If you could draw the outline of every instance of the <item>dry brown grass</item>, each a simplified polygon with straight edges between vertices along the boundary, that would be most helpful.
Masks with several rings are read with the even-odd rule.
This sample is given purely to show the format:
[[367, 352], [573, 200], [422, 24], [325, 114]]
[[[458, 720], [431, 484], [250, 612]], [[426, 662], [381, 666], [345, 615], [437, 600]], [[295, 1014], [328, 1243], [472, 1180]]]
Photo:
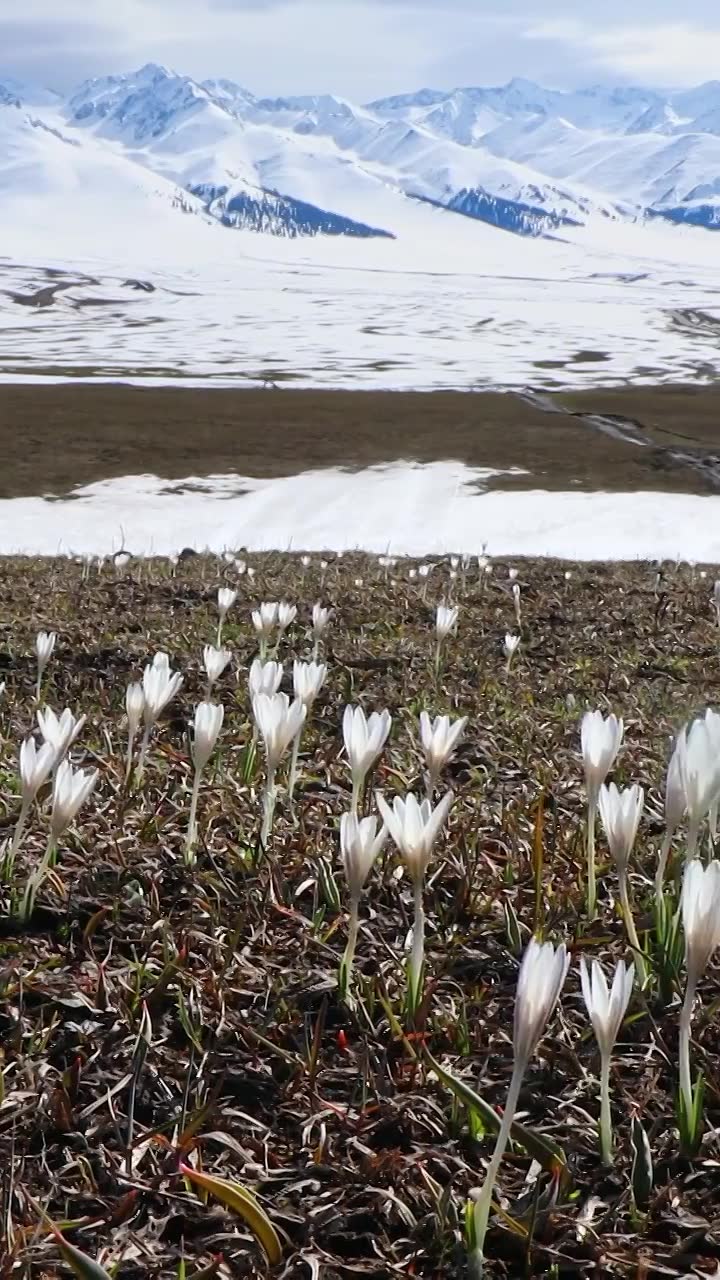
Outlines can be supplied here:
[[284, 476], [319, 467], [365, 467], [408, 458], [422, 462], [452, 459], [477, 467], [521, 469], [525, 474], [497, 476], [493, 487], [626, 491], [717, 492], [717, 478], [668, 457], [669, 448], [712, 461], [718, 455], [718, 387], [640, 387], [558, 394], [554, 399], [577, 413], [614, 414], [636, 423], [649, 448], [610, 437], [579, 418], [533, 406], [514, 393], [437, 392], [433, 393], [203, 389], [70, 384], [3, 386], [0, 414], [0, 498], [66, 492], [76, 486], [119, 476], [150, 473], [173, 479], [225, 473], [262, 477]]
[[[711, 577], [673, 566], [656, 594], [651, 566], [574, 566], [522, 563], [523, 642], [511, 676], [503, 672], [502, 637], [514, 624], [505, 566], [480, 590], [476, 571], [458, 595], [462, 619], [437, 686], [432, 669], [434, 603], [447, 594], [447, 564], [432, 572], [427, 603], [403, 570], [394, 585], [364, 556], [333, 561], [321, 589], [317, 560], [305, 574], [295, 556], [253, 556], [254, 583], [217, 560], [137, 564], [84, 577], [74, 562], [3, 562], [2, 800], [6, 835], [17, 813], [16, 752], [33, 719], [34, 634], [42, 625], [60, 633], [44, 692], [49, 702], [89, 714], [75, 759], [101, 769], [99, 787], [60, 852], [57, 887], [46, 883], [29, 927], [0, 919], [0, 1034], [4, 1057], [4, 1099], [0, 1108], [0, 1277], [58, 1275], [57, 1247], [39, 1227], [33, 1196], [80, 1247], [124, 1280], [190, 1275], [213, 1265], [226, 1278], [268, 1274], [262, 1254], [237, 1218], [189, 1193], [177, 1171], [181, 1153], [254, 1188], [285, 1243], [282, 1276], [326, 1280], [413, 1275], [443, 1279], [463, 1275], [462, 1212], [467, 1193], [480, 1182], [491, 1140], [470, 1134], [467, 1116], [426, 1068], [424, 1046], [497, 1107], [503, 1104], [511, 1069], [511, 1025], [517, 965], [506, 929], [510, 903], [526, 940], [533, 925], [591, 955], [623, 954], [625, 941], [612, 901], [615, 881], [599, 836], [601, 916], [588, 927], [581, 888], [584, 806], [578, 749], [578, 719], [584, 705], [614, 708], [626, 717], [626, 742], [614, 777], [650, 789], [633, 879], [640, 928], [651, 926], [649, 884], [662, 828], [660, 791], [671, 731], [719, 694], [718, 635], [709, 606]], [[496, 1222], [487, 1239], [491, 1277], [710, 1275], [719, 1257], [716, 1126], [720, 1125], [716, 971], [707, 977], [694, 1027], [694, 1064], [707, 1073], [709, 1137], [692, 1167], [679, 1158], [675, 1122], [677, 1008], [635, 994], [614, 1060], [612, 1086], [618, 1162], [609, 1175], [596, 1158], [597, 1056], [580, 1002], [575, 958], [562, 1003], [529, 1071], [520, 1101], [524, 1119], [564, 1147], [570, 1175], [554, 1207], [533, 1215], [525, 1181], [531, 1163], [519, 1147], [503, 1161], [499, 1186], [530, 1232], [524, 1239]], [[415, 1028], [403, 1023], [402, 949], [411, 914], [409, 887], [389, 849], [373, 874], [363, 902], [355, 1010], [338, 1001], [336, 983], [346, 924], [323, 888], [333, 870], [342, 895], [337, 829], [351, 793], [341, 750], [341, 711], [349, 699], [393, 712], [392, 738], [372, 783], [389, 794], [421, 786], [416, 722], [419, 709], [470, 715], [467, 735], [447, 778], [458, 796], [428, 877], [427, 999]], [[304, 623], [320, 597], [337, 609], [328, 641], [329, 678], [304, 739], [296, 828], [280, 805], [270, 855], [257, 857], [262, 769], [243, 780], [250, 727], [244, 674], [255, 651], [248, 610], [261, 599], [294, 599]], [[217, 691], [227, 707], [221, 749], [201, 788], [198, 866], [188, 871], [181, 858], [191, 780], [185, 729], [204, 687], [199, 662], [202, 644], [214, 639], [216, 588], [223, 579], [241, 592], [226, 631], [242, 676], [224, 675]], [[187, 681], [155, 737], [143, 789], [126, 794], [122, 782], [124, 686], [157, 648], [167, 649]], [[629, 1191], [629, 1119], [639, 1113], [653, 1143], [655, 1186], [647, 1216], [634, 1216]], [[127, 1153], [129, 1078], [143, 1003], [153, 1019], [153, 1041], [136, 1095], [134, 1147]], [[533, 834], [541, 795], [544, 803], [542, 887], [535, 895], [532, 866]], [[20, 874], [44, 849], [45, 807], [22, 845]], [[309, 654], [305, 625], [295, 624], [282, 656]]]

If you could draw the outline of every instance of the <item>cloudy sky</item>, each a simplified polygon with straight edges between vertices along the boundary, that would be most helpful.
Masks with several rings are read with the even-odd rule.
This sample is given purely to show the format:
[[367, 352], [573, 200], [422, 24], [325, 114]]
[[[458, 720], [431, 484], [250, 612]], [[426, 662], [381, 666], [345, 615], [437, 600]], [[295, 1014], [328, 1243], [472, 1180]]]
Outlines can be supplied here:
[[679, 6], [675, 0], [546, 0], [539, 15], [537, 0], [21, 0], [0, 0], [0, 70], [62, 90], [89, 76], [134, 68], [146, 61], [160, 61], [195, 77], [226, 76], [262, 94], [332, 91], [360, 100], [416, 88], [499, 83], [513, 76], [527, 76], [558, 87], [599, 82], [632, 82], [665, 86], [694, 84], [716, 76], [720, 67], [720, 14], [715, 0], [694, 0], [691, 6]]

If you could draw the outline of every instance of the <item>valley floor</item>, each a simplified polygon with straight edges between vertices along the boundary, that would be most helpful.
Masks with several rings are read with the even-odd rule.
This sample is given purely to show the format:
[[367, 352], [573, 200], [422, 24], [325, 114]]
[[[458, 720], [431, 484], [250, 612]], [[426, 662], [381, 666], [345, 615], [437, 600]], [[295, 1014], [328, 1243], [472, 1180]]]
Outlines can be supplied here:
[[431, 463], [453, 460], [467, 466], [505, 473], [489, 477], [487, 487], [506, 490], [645, 491], [710, 494], [720, 491], [720, 386], [660, 386], [550, 394], [437, 392], [427, 393], [162, 388], [82, 384], [6, 385], [0, 389], [0, 498], [65, 494], [79, 486], [118, 477], [151, 474], [171, 480], [227, 474], [273, 479], [324, 468], [367, 468], [400, 461]]
[[224, 551], [298, 548], [316, 552], [358, 549], [405, 554], [479, 553], [486, 544], [492, 554], [549, 555], [571, 559], [678, 558], [720, 563], [720, 389], [670, 386], [557, 394], [436, 392], [432, 393], [144, 388], [82, 384], [4, 386], [1, 391], [0, 552], [38, 554], [177, 554], [186, 547]]

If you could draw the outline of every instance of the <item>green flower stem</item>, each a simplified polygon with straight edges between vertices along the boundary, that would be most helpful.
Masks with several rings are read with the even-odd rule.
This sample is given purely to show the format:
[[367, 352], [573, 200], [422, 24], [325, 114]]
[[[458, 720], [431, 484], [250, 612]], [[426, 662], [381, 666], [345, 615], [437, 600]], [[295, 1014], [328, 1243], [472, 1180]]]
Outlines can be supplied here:
[[414, 1015], [420, 1003], [422, 994], [424, 955], [424, 938], [425, 920], [423, 900], [423, 878], [419, 876], [414, 880], [413, 889], [414, 912], [412, 944], [409, 965], [409, 1002], [411, 1011]]
[[601, 1056], [600, 1091], [600, 1129], [599, 1127], [601, 1159], [606, 1166], [611, 1166], [613, 1162], [612, 1124], [610, 1102], [610, 1054]]
[[3, 878], [8, 881], [12, 878], [16, 858], [32, 804], [32, 798], [25, 798], [22, 802], [20, 811], [9, 850], [5, 856], [3, 868]]
[[473, 1262], [476, 1276], [483, 1277], [484, 1244], [492, 1201], [492, 1196], [501, 1161], [510, 1136], [511, 1128], [517, 1107], [521, 1086], [526, 1066], [525, 1062], [515, 1062], [500, 1129], [497, 1136], [495, 1148], [487, 1170], [481, 1193], [475, 1204], [474, 1212], [475, 1246]]
[[441, 668], [442, 648], [442, 641], [439, 637], [436, 642], [434, 658], [434, 668], [436, 679], [439, 678]]
[[679, 1034], [679, 1066], [680, 1088], [685, 1104], [687, 1116], [691, 1115], [693, 1098], [690, 1064], [690, 1038], [692, 1009], [696, 993], [697, 981], [696, 975], [688, 974], [686, 990], [680, 1017]]
[[636, 929], [629, 899], [627, 874], [625, 870], [620, 876], [619, 887], [619, 893], [622, 913], [628, 939], [633, 951], [633, 957], [636, 967], [641, 989], [645, 986], [647, 979], [647, 970]]
[[346, 998], [350, 984], [359, 929], [359, 895], [354, 895], [350, 897], [347, 942], [340, 966], [339, 987], [342, 998]]
[[596, 913], [597, 898], [596, 879], [595, 833], [597, 813], [597, 794], [593, 791], [588, 798], [587, 837], [587, 869], [586, 906], [588, 918], [593, 919]]
[[275, 784], [276, 770], [272, 769], [268, 773], [264, 796], [263, 813], [263, 820], [260, 841], [262, 849], [266, 849], [272, 830], [276, 798], [276, 788]]
[[697, 821], [691, 820], [688, 825], [686, 856], [687, 862], [697, 856], [697, 847], [699, 835], [699, 825]]
[[664, 881], [668, 859], [671, 847], [673, 833], [666, 831], [659, 853], [655, 881], [655, 893], [657, 898], [662, 897], [664, 886]]
[[54, 862], [56, 851], [56, 843], [52, 833], [49, 837], [44, 855], [37, 867], [28, 879], [18, 913], [20, 921], [24, 923], [30, 919], [33, 913], [37, 892], [45, 878], [48, 869]]
[[351, 811], [353, 815], [358, 816], [361, 791], [362, 791], [362, 782], [354, 778], [352, 786]]
[[296, 733], [292, 746], [292, 753], [290, 761], [290, 777], [287, 784], [287, 798], [292, 811], [292, 798], [295, 793], [295, 788], [297, 781], [297, 758], [300, 754], [300, 742], [302, 738], [302, 725], [300, 731]]
[[129, 785], [132, 769], [133, 751], [135, 738], [135, 732], [129, 729], [125, 767], [125, 786]]
[[194, 778], [191, 799], [188, 829], [185, 846], [184, 857], [186, 866], [194, 865], [195, 857], [192, 851], [197, 837], [197, 810], [201, 776], [201, 770], [196, 768]]
[[137, 784], [141, 782], [144, 775], [145, 765], [152, 725], [147, 723], [143, 733], [136, 774], [136, 778]]

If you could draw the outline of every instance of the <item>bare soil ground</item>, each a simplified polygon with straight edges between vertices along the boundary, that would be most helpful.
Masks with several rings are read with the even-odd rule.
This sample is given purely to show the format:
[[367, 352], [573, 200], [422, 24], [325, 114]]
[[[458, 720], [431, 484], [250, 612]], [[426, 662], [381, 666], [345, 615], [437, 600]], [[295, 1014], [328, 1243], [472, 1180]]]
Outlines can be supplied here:
[[[573, 961], [562, 1003], [530, 1067], [521, 1098], [522, 1119], [562, 1149], [552, 1170], [528, 1184], [532, 1161], [519, 1144], [504, 1159], [499, 1180], [507, 1218], [496, 1218], [488, 1238], [488, 1277], [709, 1277], [720, 1262], [718, 967], [710, 966], [693, 1023], [693, 1065], [707, 1080], [707, 1135], [695, 1162], [680, 1158], [675, 1119], [679, 978], [670, 991], [635, 992], [612, 1064], [616, 1166], [603, 1170], [596, 1147], [598, 1057], [578, 992], [579, 954], [611, 960], [627, 951], [616, 907], [616, 877], [599, 834], [600, 915], [591, 925], [584, 915], [582, 883], [584, 812], [577, 721], [584, 706], [612, 708], [625, 716], [626, 740], [614, 777], [644, 783], [649, 795], [631, 876], [637, 921], [654, 965], [651, 883], [662, 829], [662, 782], [671, 732], [720, 693], [718, 632], [709, 607], [710, 579], [682, 565], [659, 584], [649, 566], [579, 566], [521, 563], [522, 644], [512, 673], [504, 672], [501, 638], [515, 623], [506, 565], [450, 583], [447, 564], [432, 571], [427, 592], [399, 565], [392, 583], [370, 558], [346, 556], [322, 571], [285, 555], [253, 556], [254, 581], [210, 557], [86, 572], [73, 562], [4, 561], [1, 642], [2, 836], [10, 836], [19, 809], [16, 749], [33, 724], [34, 636], [40, 625], [58, 630], [44, 696], [88, 715], [74, 761], [100, 769], [99, 785], [61, 851], [27, 927], [0, 915], [0, 1277], [57, 1277], [63, 1269], [39, 1206], [118, 1280], [277, 1276], [326, 1280], [412, 1276], [448, 1280], [463, 1276], [462, 1215], [467, 1193], [479, 1184], [493, 1141], [430, 1070], [427, 1051], [499, 1109], [510, 1079], [517, 954], [533, 928], [572, 947]], [[351, 797], [339, 726], [349, 700], [392, 711], [394, 730], [372, 783], [389, 795], [422, 787], [417, 711], [470, 716], [466, 737], [445, 779], [456, 795], [448, 829], [438, 842], [427, 880], [427, 998], [414, 1026], [403, 1014], [403, 948], [411, 916], [411, 895], [391, 847], [380, 857], [363, 900], [354, 1009], [337, 998], [337, 970], [346, 935], [346, 893], [338, 857], [338, 822]], [[257, 850], [263, 765], [250, 759], [246, 671], [255, 649], [248, 612], [261, 598], [296, 600], [300, 614], [280, 657], [308, 656], [307, 626], [312, 602], [321, 597], [336, 609], [327, 644], [328, 679], [303, 740], [297, 826], [281, 802], [268, 857]], [[222, 580], [240, 591], [225, 632], [236, 659], [216, 689], [227, 710], [219, 752], [201, 787], [198, 865], [188, 870], [182, 856], [191, 782], [186, 726], [204, 689], [200, 647], [214, 638], [216, 590]], [[124, 688], [156, 648], [166, 649], [187, 679], [158, 729], [142, 787], [123, 787]], [[283, 1261], [272, 1271], [238, 1215], [197, 1197], [178, 1172], [182, 1158], [253, 1187], [282, 1240]], [[646, 1206], [632, 1208], [630, 1118], [639, 1116], [651, 1142], [655, 1180]], [[462, 616], [437, 681], [432, 666], [434, 606], [455, 589]], [[45, 847], [48, 816], [45, 795], [21, 849], [17, 875], [26, 875]], [[152, 1042], [140, 1071], [135, 1049], [143, 1006], [152, 1017]]]
[[[531, 403], [514, 393], [429, 393], [139, 388], [121, 385], [0, 386], [0, 497], [61, 493], [99, 479], [150, 472], [170, 479], [229, 472], [260, 477], [287, 475], [314, 468], [336, 466], [356, 468], [401, 459], [455, 459], [479, 467], [522, 468], [528, 474], [496, 478], [495, 487], [604, 490], [653, 490], [707, 493], [720, 490], [720, 389], [716, 387], [643, 388], [560, 395]], [[629, 431], [633, 439], [615, 438], [613, 418], [602, 429], [586, 415], [613, 415], [622, 435]]]

